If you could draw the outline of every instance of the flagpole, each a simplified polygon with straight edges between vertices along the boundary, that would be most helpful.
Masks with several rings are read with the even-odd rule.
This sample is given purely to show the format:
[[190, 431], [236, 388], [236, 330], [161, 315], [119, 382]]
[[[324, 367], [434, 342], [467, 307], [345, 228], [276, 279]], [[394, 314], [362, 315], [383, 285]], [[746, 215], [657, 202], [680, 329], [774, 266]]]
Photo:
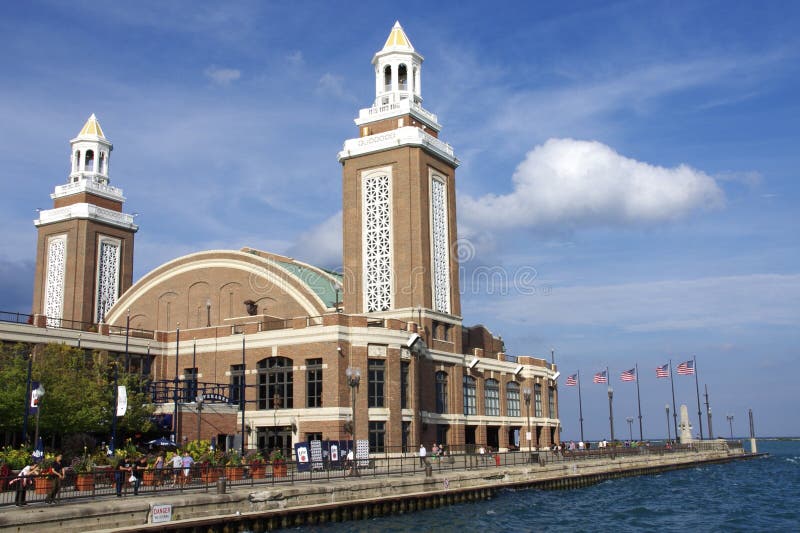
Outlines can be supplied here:
[[700, 433], [700, 438], [702, 441], [704, 437], [703, 432], [703, 428], [701, 407], [699, 389], [698, 374], [696, 360], [696, 356], [693, 356], [693, 366], [696, 384], [697, 403], [698, 409], [698, 417]]
[[638, 415], [640, 434], [640, 441], [643, 441], [642, 418], [639, 382], [638, 363], [635, 364], [636, 376], [637, 397], [638, 409]]
[[579, 415], [580, 429], [581, 441], [584, 441], [583, 419], [582, 412], [581, 384], [580, 372], [579, 370], [577, 374], [578, 376], [578, 382], [579, 404]]
[[675, 398], [674, 385], [672, 366], [671, 358], [669, 361], [670, 371], [670, 378], [672, 393], [673, 411], [674, 433], [676, 442], [678, 440], [677, 425], [677, 415]]

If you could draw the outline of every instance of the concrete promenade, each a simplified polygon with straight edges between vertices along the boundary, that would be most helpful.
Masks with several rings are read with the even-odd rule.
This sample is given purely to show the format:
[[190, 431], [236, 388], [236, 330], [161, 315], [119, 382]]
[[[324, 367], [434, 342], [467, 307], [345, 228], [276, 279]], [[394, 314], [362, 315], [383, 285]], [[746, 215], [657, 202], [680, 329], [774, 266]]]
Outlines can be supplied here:
[[[421, 472], [375, 477], [352, 477], [236, 488], [224, 494], [207, 492], [148, 494], [120, 500], [113, 497], [103, 497], [51, 506], [33, 505], [23, 509], [7, 508], [0, 511], [0, 530], [24, 532], [144, 531], [262, 531], [319, 523], [361, 519], [388, 514], [414, 512], [430, 508], [489, 498], [499, 489], [534, 487], [549, 489], [577, 488], [612, 478], [651, 474], [677, 469], [755, 457], [744, 453], [741, 447], [729, 447], [727, 443], [721, 441], [678, 453], [657, 453], [644, 449], [639, 453], [627, 453], [564, 457], [537, 463], [497, 466], [493, 463], [485, 463], [466, 469], [433, 471], [430, 477]], [[151, 524], [153, 505], [171, 505], [171, 522]]]

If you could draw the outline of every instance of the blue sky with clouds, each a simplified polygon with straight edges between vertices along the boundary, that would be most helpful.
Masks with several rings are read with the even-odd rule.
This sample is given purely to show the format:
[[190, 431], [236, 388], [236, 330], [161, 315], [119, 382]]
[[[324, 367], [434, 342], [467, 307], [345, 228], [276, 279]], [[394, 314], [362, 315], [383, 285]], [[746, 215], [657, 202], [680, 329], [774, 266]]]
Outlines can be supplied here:
[[[624, 417], [635, 416], [635, 387], [619, 382], [619, 373], [639, 362], [646, 438], [665, 434], [664, 404], [671, 402], [668, 381], [655, 379], [655, 365], [697, 356], [701, 385], [708, 383], [717, 433], [728, 432], [726, 413], [734, 414], [734, 432], [744, 433], [746, 408], [753, 408], [759, 434], [800, 434], [796, 377], [800, 371], [800, 256], [797, 244], [798, 211], [800, 38], [796, 35], [800, 9], [796, 2], [405, 2], [401, 3], [289, 2], [30, 2], [9, 3], [0, 22], [3, 41], [0, 57], [0, 157], [5, 187], [0, 202], [5, 221], [0, 244], [0, 309], [29, 311], [35, 249], [34, 209], [51, 207], [50, 192], [68, 178], [69, 141], [93, 112], [115, 146], [110, 167], [112, 184], [125, 190], [127, 212], [138, 212], [135, 277], [178, 255], [204, 249], [253, 246], [331, 267], [339, 267], [341, 170], [335, 156], [345, 139], [357, 135], [352, 119], [375, 98], [371, 59], [398, 18], [425, 61], [422, 74], [424, 106], [440, 116], [442, 138], [454, 146], [462, 162], [457, 174], [465, 323], [483, 323], [504, 337], [509, 353], [547, 356], [552, 346], [563, 374], [582, 370], [586, 434], [608, 437], [606, 388], [589, 383], [591, 374], [609, 365], [616, 394], [617, 435], [628, 433]], [[577, 436], [577, 394], [563, 383], [560, 390], [565, 439]], [[692, 378], [676, 378], [677, 400], [697, 410]]]

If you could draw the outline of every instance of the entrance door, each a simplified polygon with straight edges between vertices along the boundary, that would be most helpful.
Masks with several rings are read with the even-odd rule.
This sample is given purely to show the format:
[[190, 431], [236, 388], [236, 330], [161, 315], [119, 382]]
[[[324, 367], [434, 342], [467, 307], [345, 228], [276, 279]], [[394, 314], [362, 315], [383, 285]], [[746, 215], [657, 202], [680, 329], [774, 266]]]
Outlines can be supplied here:
[[284, 454], [291, 454], [292, 442], [292, 431], [291, 426], [273, 426], [271, 427], [257, 427], [257, 443], [259, 450], [263, 450], [269, 453], [276, 449], [284, 450]]
[[490, 447], [495, 451], [499, 449], [499, 427], [495, 426], [487, 426], [487, 440], [486, 444]]

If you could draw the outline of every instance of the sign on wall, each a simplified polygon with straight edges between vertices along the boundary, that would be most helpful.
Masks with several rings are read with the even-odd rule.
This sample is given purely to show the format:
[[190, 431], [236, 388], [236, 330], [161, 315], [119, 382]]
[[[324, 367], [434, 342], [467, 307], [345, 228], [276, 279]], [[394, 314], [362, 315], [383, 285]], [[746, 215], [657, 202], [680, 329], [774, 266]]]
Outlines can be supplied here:
[[172, 504], [152, 504], [151, 509], [151, 523], [160, 523], [167, 522], [171, 521], [172, 517]]

